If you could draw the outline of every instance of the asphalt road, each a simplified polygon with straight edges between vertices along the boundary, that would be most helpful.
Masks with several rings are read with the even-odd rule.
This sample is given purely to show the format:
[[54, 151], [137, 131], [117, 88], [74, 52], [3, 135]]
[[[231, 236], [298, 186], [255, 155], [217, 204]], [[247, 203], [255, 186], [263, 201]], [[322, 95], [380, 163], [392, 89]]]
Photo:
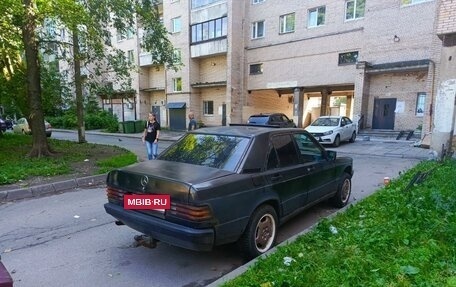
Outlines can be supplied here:
[[[103, 205], [106, 201], [104, 187], [103, 188], [79, 189], [70, 192], [41, 198], [18, 201], [0, 205], [0, 251], [3, 262], [11, 272], [16, 287], [27, 286], [155, 286], [205, 286], [244, 263], [233, 245], [223, 246], [211, 252], [202, 253], [190, 251], [160, 243], [154, 250], [135, 246], [133, 236], [139, 233], [124, 226], [115, 226], [113, 218], [104, 212]], [[382, 186], [384, 176], [397, 177], [399, 173], [418, 163], [420, 159], [399, 157], [392, 152], [386, 153], [380, 149], [375, 153], [360, 154], [368, 148], [363, 141], [348, 145], [343, 145], [337, 149], [339, 156], [351, 155], [354, 159], [355, 173], [353, 183], [351, 202], [358, 201], [372, 193]], [[278, 237], [279, 243], [317, 222], [321, 218], [336, 211], [324, 202], [298, 216], [281, 227]], [[139, 139], [121, 138], [121, 142], [112, 137], [100, 136], [110, 143], [120, 143], [137, 147], [142, 145]], [[88, 134], [87, 140], [91, 142], [105, 143], [97, 140]], [[372, 148], [381, 144], [372, 144]]]

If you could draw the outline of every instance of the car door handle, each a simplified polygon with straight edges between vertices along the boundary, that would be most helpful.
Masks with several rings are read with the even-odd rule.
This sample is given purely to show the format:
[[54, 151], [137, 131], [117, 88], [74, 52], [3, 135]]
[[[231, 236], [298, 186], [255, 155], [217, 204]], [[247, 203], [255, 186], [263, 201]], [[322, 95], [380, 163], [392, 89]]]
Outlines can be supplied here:
[[278, 181], [282, 179], [284, 177], [280, 174], [276, 174], [278, 175], [273, 175], [271, 178], [272, 181]]

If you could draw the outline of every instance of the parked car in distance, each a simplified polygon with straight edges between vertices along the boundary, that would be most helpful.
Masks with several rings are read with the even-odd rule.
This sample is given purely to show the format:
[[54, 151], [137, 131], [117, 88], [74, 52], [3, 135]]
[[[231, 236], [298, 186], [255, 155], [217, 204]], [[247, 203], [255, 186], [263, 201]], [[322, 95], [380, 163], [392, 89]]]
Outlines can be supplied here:
[[331, 144], [336, 147], [338, 147], [342, 141], [348, 141], [352, 144], [355, 140], [357, 135], [357, 128], [355, 123], [351, 121], [348, 117], [344, 116], [321, 116], [314, 121], [308, 126], [305, 129], [317, 139], [320, 143], [325, 144]]
[[281, 113], [264, 113], [259, 114], [251, 115], [248, 120], [247, 123], [251, 125], [276, 126], [281, 127], [296, 127], [296, 126], [292, 119], [289, 119], [285, 114]]
[[[260, 127], [248, 125], [237, 125], [205, 128], [189, 132], [160, 154], [157, 159], [143, 162], [109, 172], [106, 183], [108, 202], [104, 205], [106, 212], [117, 219], [116, 224], [129, 226], [155, 240], [188, 249], [200, 251], [208, 251], [219, 245], [237, 242], [244, 256], [249, 259], [264, 253], [274, 245], [279, 226], [299, 212], [327, 199], [337, 207], [343, 207], [348, 203], [351, 192], [351, 180], [353, 173], [353, 160], [348, 157], [336, 157], [336, 152], [325, 150], [309, 133], [302, 129], [290, 128], [279, 129], [271, 127]], [[170, 209], [155, 210], [125, 209], [125, 195], [170, 195]]]
[[0, 131], [2, 132], [6, 132], [7, 128], [7, 125], [5, 121], [1, 118], [0, 119]]
[[[31, 130], [29, 125], [27, 119], [23, 117], [23, 118], [18, 119], [16, 123], [13, 127], [13, 131], [14, 133], [27, 134], [31, 134]], [[46, 121], [45, 122], [45, 132], [47, 137], [50, 137], [52, 134], [52, 127], [50, 123]]]

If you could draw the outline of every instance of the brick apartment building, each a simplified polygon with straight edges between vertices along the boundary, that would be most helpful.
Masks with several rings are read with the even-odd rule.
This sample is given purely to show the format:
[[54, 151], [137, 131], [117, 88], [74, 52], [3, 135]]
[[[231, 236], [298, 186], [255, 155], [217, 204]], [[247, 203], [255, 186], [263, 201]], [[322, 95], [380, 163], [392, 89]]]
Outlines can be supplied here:
[[[150, 110], [157, 113], [162, 126], [180, 130], [185, 129], [187, 121], [186, 115], [191, 109], [198, 120], [209, 126], [245, 122], [251, 113], [282, 112], [294, 119], [298, 126], [305, 126], [320, 115], [344, 114], [359, 122], [361, 129], [420, 130], [423, 138], [434, 130], [433, 110], [436, 106], [442, 54], [455, 53], [453, 48], [444, 49], [442, 38], [451, 44], [451, 35], [456, 32], [455, 0], [318, 0], [311, 1], [293, 0], [164, 0], [160, 5], [164, 24], [170, 33], [169, 37], [185, 65], [178, 72], [151, 64], [151, 55], [141, 51], [139, 42], [141, 31], [129, 38], [118, 37], [117, 45], [139, 65], [139, 72], [135, 77], [133, 89], [137, 91], [125, 108], [121, 109], [125, 119], [145, 118]], [[454, 64], [449, 66], [445, 75], [452, 75]]]

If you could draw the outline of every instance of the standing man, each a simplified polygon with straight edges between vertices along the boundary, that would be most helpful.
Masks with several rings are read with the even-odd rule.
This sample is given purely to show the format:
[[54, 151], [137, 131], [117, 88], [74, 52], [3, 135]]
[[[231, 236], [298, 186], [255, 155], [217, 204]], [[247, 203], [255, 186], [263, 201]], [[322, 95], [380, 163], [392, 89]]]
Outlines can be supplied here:
[[188, 127], [188, 131], [195, 130], [197, 127], [197, 123], [195, 119], [194, 118], [194, 114], [195, 113], [191, 112], [188, 114], [189, 122]]
[[146, 122], [144, 132], [142, 138], [142, 142], [146, 144], [147, 153], [148, 157], [149, 160], [154, 159], [156, 159], [158, 155], [158, 142], [160, 131], [160, 125], [156, 120], [156, 115], [153, 113], [149, 113], [148, 117], [148, 121]]

